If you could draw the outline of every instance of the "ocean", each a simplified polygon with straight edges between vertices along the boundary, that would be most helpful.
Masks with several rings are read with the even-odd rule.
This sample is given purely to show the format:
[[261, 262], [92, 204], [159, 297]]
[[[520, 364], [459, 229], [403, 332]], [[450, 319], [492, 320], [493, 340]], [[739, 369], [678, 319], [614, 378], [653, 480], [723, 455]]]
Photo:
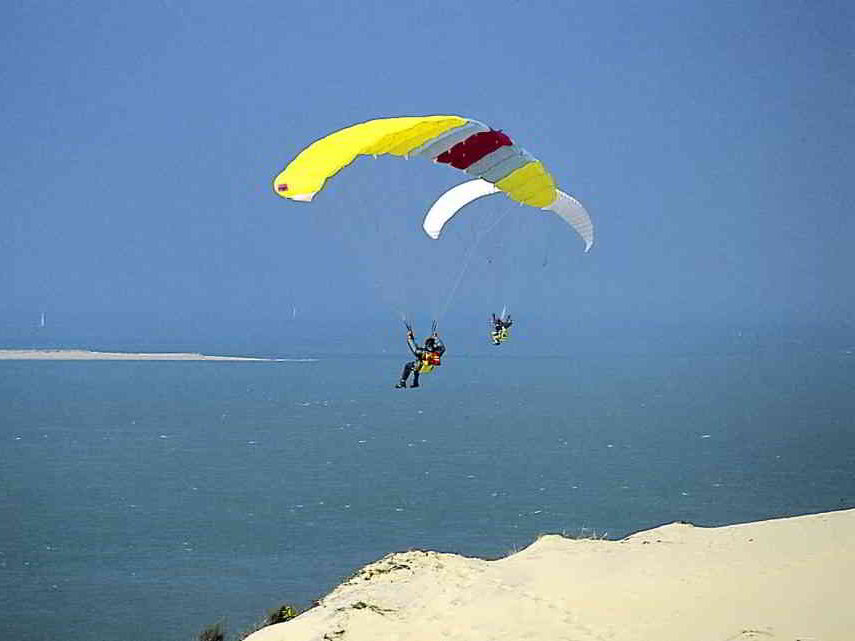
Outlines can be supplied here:
[[314, 361], [242, 362], [0, 361], [0, 632], [17, 641], [69, 638], [79, 641], [192, 640], [208, 625], [221, 621], [232, 640], [285, 601], [307, 607], [367, 563], [397, 550], [428, 549], [496, 559], [523, 548], [544, 533], [617, 538], [675, 520], [710, 526], [855, 507], [855, 355], [849, 350], [800, 347], [779, 350], [611, 353], [553, 357], [448, 356], [440, 370], [424, 377], [421, 389], [393, 390], [405, 356], [321, 357]]

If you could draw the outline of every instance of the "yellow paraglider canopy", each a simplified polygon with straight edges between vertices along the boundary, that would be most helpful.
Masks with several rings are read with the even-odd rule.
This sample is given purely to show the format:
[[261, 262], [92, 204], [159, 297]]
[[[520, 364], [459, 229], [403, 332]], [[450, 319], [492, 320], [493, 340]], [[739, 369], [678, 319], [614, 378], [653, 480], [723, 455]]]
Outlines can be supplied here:
[[[478, 121], [454, 115], [432, 115], [426, 116], [375, 119], [342, 129], [316, 141], [299, 153], [273, 181], [273, 190], [281, 197], [298, 201], [311, 201], [329, 179], [361, 155], [377, 155], [388, 154], [406, 157], [422, 157], [460, 169], [479, 180], [494, 185], [494, 189], [477, 188], [481, 195], [501, 191], [514, 201], [534, 207], [554, 211], [574, 226], [586, 242], [586, 252], [593, 241], [593, 228], [587, 214], [578, 202], [572, 218], [563, 214], [565, 195], [559, 191], [552, 176], [542, 163], [516, 144], [502, 130], [494, 130]], [[458, 198], [454, 202], [462, 202], [457, 209], [439, 212], [447, 220], [472, 199]]]

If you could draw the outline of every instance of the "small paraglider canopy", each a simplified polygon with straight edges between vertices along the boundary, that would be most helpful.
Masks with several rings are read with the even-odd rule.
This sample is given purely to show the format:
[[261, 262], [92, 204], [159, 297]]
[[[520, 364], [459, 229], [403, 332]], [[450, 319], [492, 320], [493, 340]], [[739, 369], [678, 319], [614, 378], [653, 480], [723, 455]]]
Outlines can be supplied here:
[[[423, 229], [431, 238], [438, 239], [445, 225], [462, 209], [470, 203], [480, 198], [500, 191], [495, 185], [482, 179], [476, 179], [456, 186], [443, 194], [430, 208], [423, 222]], [[589, 250], [593, 243], [593, 225], [587, 212], [578, 200], [560, 190], [556, 190], [557, 196], [552, 204], [542, 209], [556, 213], [576, 230], [585, 243], [585, 253]]]

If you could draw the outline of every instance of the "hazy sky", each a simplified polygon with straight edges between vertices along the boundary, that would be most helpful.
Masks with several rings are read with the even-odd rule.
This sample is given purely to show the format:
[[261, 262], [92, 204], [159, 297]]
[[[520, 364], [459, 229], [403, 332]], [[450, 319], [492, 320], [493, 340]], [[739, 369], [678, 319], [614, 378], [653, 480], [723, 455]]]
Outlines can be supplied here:
[[[103, 318], [127, 318], [162, 331], [238, 332], [242, 324], [275, 327], [294, 316], [312, 322], [346, 317], [395, 326], [401, 310], [420, 320], [482, 318], [507, 303], [521, 317], [565, 318], [570, 325], [703, 322], [850, 323], [853, 316], [855, 165], [855, 6], [850, 2], [437, 2], [66, 3], [6, 2], [0, 20], [0, 298], [0, 341], [46, 312], [53, 323], [72, 318], [104, 327]], [[360, 159], [330, 182], [312, 204], [290, 203], [273, 195], [270, 181], [305, 145], [339, 128], [374, 117], [457, 113], [502, 129], [546, 164], [562, 188], [583, 201], [595, 222], [597, 242], [589, 254], [564, 223], [496, 196], [470, 206], [440, 242], [421, 233], [421, 217], [439, 193], [467, 178], [449, 167], [390, 158]]]

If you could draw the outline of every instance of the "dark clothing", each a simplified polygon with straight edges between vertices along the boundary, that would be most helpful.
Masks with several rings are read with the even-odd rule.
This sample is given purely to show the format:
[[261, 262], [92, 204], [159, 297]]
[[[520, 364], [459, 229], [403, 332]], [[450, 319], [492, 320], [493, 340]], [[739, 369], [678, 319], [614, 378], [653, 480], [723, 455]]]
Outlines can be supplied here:
[[399, 384], [400, 387], [406, 387], [407, 380], [412, 372], [414, 373], [412, 387], [415, 387], [419, 386], [419, 372], [421, 361], [417, 360], [405, 363]]

